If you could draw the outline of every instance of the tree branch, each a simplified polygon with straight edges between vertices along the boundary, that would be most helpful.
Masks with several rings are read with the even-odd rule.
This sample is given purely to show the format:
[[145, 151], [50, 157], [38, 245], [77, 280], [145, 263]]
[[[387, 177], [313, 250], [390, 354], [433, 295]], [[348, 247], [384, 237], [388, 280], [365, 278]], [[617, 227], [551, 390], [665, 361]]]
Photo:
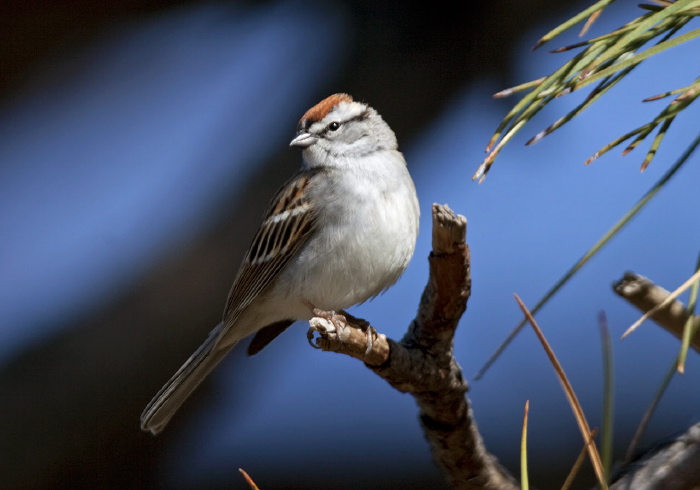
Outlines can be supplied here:
[[696, 423], [679, 436], [667, 442], [652, 449], [638, 460], [631, 463], [624, 468], [622, 473], [611, 486], [610, 490], [647, 489], [686, 489], [697, 488], [697, 484], [700, 480], [700, 423]]
[[486, 449], [477, 428], [466, 392], [468, 386], [453, 355], [453, 338], [459, 320], [466, 309], [466, 303], [471, 291], [469, 249], [466, 243], [466, 219], [453, 213], [447, 206], [433, 204], [433, 250], [429, 256], [430, 276], [422, 296], [418, 312], [401, 342], [397, 342], [379, 333], [366, 322], [346, 314], [340, 315], [322, 312], [310, 322], [309, 338], [311, 343], [315, 331], [320, 335], [315, 341], [315, 346], [323, 350], [343, 353], [361, 360], [372, 370], [399, 391], [409, 393], [415, 398], [420, 410], [419, 417], [426, 437], [430, 443], [435, 460], [446, 474], [451, 487], [461, 489], [518, 489], [514, 479]]
[[[640, 310], [645, 313], [660, 304], [669, 296], [670, 292], [654, 283], [647, 278], [632, 272], [625, 272], [623, 278], [613, 284], [613, 290], [618, 294]], [[684, 326], [688, 318], [688, 313], [684, 304], [679, 301], [675, 301], [667, 307], [663, 308], [651, 316], [655, 322], [679, 339], [683, 337]], [[691, 341], [690, 345], [695, 351], [700, 352], [700, 335], [696, 335]], [[693, 319], [695, 327], [700, 323], [700, 316], [695, 315]]]

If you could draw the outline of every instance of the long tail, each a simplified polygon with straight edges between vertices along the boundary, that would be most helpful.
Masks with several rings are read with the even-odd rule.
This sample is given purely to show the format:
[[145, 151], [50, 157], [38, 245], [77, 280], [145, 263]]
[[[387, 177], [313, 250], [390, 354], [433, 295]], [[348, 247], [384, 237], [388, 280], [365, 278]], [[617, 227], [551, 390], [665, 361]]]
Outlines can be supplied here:
[[165, 427], [171, 418], [183, 403], [206, 377], [236, 344], [228, 345], [222, 349], [216, 347], [221, 325], [220, 323], [209, 335], [206, 340], [160, 390], [144, 410], [141, 416], [141, 429], [157, 434]]

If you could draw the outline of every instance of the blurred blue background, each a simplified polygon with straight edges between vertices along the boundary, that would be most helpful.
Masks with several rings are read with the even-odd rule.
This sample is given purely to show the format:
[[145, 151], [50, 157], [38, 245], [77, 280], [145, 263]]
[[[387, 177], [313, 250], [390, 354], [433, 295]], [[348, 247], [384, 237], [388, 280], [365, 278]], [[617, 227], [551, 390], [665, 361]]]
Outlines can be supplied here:
[[[514, 100], [496, 101], [491, 93], [550, 72], [568, 56], [528, 51], [541, 34], [586, 6], [586, 2], [553, 11], [545, 2], [496, 2], [464, 12], [428, 12], [426, 6], [396, 6], [386, 2], [117, 2], [110, 8], [79, 2], [60, 8], [49, 3], [9, 7], [11, 48], [0, 60], [8, 66], [0, 88], [0, 364], [1, 472], [12, 488], [203, 488], [246, 488], [236, 469], [245, 468], [262, 488], [445, 488], [418, 424], [413, 399], [396, 392], [353, 359], [311, 350], [299, 323], [253, 359], [234, 351], [158, 439], [138, 431], [138, 417], [143, 407], [218, 321], [231, 281], [271, 194], [299, 166], [299, 151], [287, 148], [300, 115], [330, 93], [346, 91], [376, 107], [396, 132], [418, 190], [423, 215], [416, 256], [402, 280], [384, 295], [352, 310], [392, 338], [400, 338], [412, 318], [427, 277], [432, 202], [446, 203], [469, 220], [468, 239], [472, 253], [473, 292], [456, 338], [455, 353], [469, 380], [520, 319], [513, 292], [531, 306], [671, 165], [694, 136], [697, 111], [679, 116], [649, 169], [639, 173], [645, 145], [623, 159], [616, 150], [585, 168], [581, 163], [607, 142], [654, 117], [666, 102], [640, 104], [641, 99], [691, 83], [698, 42], [679, 47], [639, 68], [599, 104], [532, 148], [522, 146], [529, 137], [578, 104], [586, 93], [564, 96], [545, 110], [503, 152], [482, 186], [471, 182], [489, 136]], [[639, 315], [611, 291], [610, 284], [631, 269], [672, 290], [692, 273], [700, 241], [693, 201], [700, 172], [694, 156], [659, 196], [538, 314], [537, 318], [568, 373], [592, 425], [599, 426], [602, 402], [602, 365], [597, 313], [606, 311], [614, 342], [616, 368], [616, 456], [620, 457], [680, 344], [650, 322], [624, 342], [616, 339]], [[571, 411], [541, 348], [530, 330], [524, 330], [484, 378], [471, 384], [470, 397], [487, 447], [516, 474], [523, 404], [530, 399], [530, 459], [534, 481], [541, 489], [560, 485], [583, 445]], [[698, 421], [697, 357], [691, 354], [687, 374], [674, 380], [644, 440], [645, 445]], [[605, 33], [640, 13], [623, 4], [606, 10], [590, 35]], [[573, 32], [550, 47], [576, 42]]]

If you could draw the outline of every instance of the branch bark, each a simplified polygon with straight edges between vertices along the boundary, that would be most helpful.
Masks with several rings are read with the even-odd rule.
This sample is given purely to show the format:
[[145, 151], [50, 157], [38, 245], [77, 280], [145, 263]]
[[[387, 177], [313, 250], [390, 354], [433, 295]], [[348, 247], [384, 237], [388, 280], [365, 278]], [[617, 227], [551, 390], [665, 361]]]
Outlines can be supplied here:
[[632, 490], [691, 489], [696, 489], [700, 478], [700, 423], [696, 423], [681, 435], [672, 440], [653, 449], [636, 461], [632, 462], [624, 468], [623, 472], [610, 488], [612, 490]]
[[365, 321], [346, 314], [321, 313], [310, 322], [309, 339], [313, 343], [314, 332], [318, 334], [314, 346], [323, 350], [347, 354], [360, 360], [397, 390], [411, 394], [418, 404], [420, 422], [432, 449], [434, 459], [445, 473], [453, 489], [493, 489], [506, 490], [519, 488], [514, 479], [486, 449], [476, 424], [466, 392], [469, 388], [453, 355], [453, 339], [458, 322], [465, 310], [471, 287], [469, 248], [466, 243], [466, 218], [453, 213], [447, 206], [434, 204], [432, 209], [433, 221], [433, 250], [429, 256], [430, 274], [428, 283], [423, 293], [417, 314], [400, 343], [378, 333]]
[[[662, 303], [671, 293], [667, 290], [655, 284], [647, 278], [632, 272], [625, 272], [623, 278], [613, 284], [613, 290], [618, 294], [640, 310], [645, 313]], [[656, 323], [679, 339], [682, 339], [684, 327], [689, 315], [685, 306], [682, 302], [676, 300], [667, 307], [663, 308], [651, 316]], [[691, 341], [690, 345], [695, 351], [700, 352], [700, 335], [696, 335]], [[695, 315], [693, 319], [695, 327], [700, 323], [700, 316]]]

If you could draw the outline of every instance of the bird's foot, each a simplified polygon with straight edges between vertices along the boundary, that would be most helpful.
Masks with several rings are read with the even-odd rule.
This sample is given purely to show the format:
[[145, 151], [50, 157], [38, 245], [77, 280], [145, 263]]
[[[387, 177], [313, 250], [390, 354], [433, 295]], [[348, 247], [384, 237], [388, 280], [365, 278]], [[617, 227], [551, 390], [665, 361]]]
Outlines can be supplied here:
[[374, 343], [374, 339], [378, 334], [376, 330], [366, 321], [355, 317], [342, 310], [338, 314], [334, 311], [327, 311], [312, 307], [312, 312], [315, 318], [325, 320], [322, 322], [311, 322], [307, 337], [311, 345], [316, 348], [322, 348], [312, 343], [314, 331], [323, 336], [333, 336], [342, 342], [344, 330], [346, 325], [350, 325], [356, 328], [359, 328], [365, 332], [367, 337], [365, 355], [368, 355], [372, 350]]
[[344, 315], [338, 314], [334, 311], [327, 311], [312, 307], [311, 308], [314, 317], [310, 322], [310, 327], [307, 333], [307, 338], [310, 345], [315, 348], [322, 349], [322, 345], [319, 345], [319, 341], [314, 342], [314, 333], [318, 333], [323, 337], [333, 337], [342, 342], [342, 332], [347, 321]]

